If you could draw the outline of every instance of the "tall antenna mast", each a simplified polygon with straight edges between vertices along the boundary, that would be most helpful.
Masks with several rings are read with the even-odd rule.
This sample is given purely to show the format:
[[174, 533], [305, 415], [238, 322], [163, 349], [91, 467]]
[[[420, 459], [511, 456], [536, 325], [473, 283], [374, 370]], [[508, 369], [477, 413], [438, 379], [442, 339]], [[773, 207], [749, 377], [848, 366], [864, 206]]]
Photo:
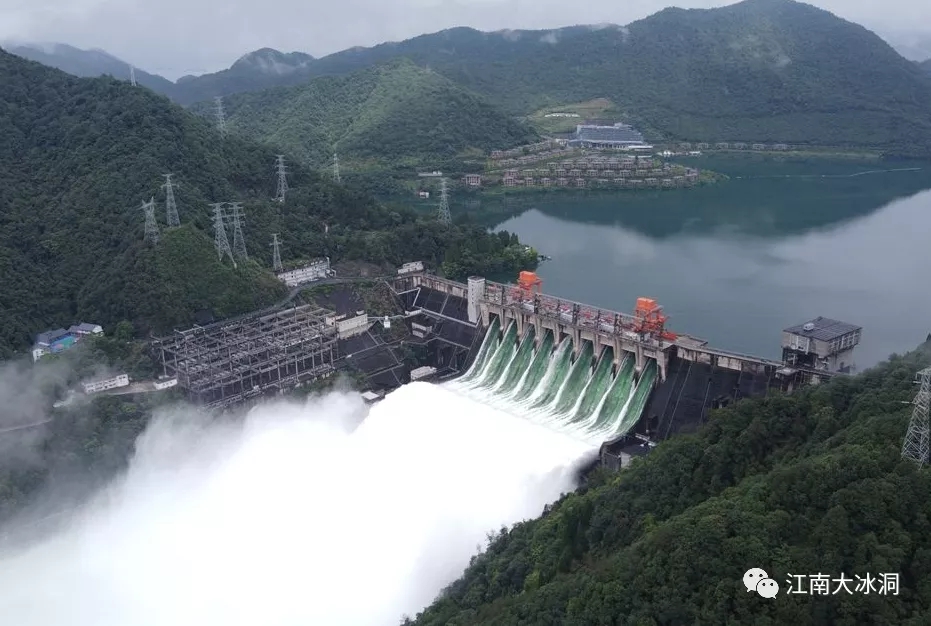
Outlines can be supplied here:
[[215, 245], [218, 254], [218, 258], [222, 261], [224, 255], [228, 255], [233, 260], [234, 268], [236, 264], [232, 254], [227, 236], [223, 210], [224, 203], [215, 203], [210, 205], [214, 208], [214, 214], [213, 218], [215, 233]]
[[281, 261], [280, 252], [280, 245], [279, 236], [276, 232], [273, 236], [273, 240], [272, 244], [273, 250], [273, 271], [278, 272], [283, 271], [283, 266]]
[[333, 174], [335, 182], [339, 183], [341, 182], [339, 164], [338, 155], [334, 152], [333, 159]]
[[226, 136], [227, 131], [226, 126], [225, 114], [222, 100], [222, 96], [216, 96], [215, 99], [216, 108], [215, 113], [217, 128], [219, 132], [222, 136]]
[[149, 243], [153, 244], [157, 244], [159, 240], [159, 231], [155, 216], [155, 212], [154, 197], [148, 202], [144, 202], [142, 207], [145, 217], [145, 227], [144, 240]]
[[165, 190], [166, 194], [166, 202], [167, 224], [169, 228], [181, 226], [173, 189], [173, 184], [171, 178], [172, 174], [164, 174], [166, 181], [162, 186]]
[[916, 382], [920, 385], [919, 390], [914, 400], [914, 409], [903, 445], [902, 454], [903, 459], [908, 459], [914, 461], [921, 467], [929, 462], [929, 434], [931, 430], [929, 426], [929, 406], [931, 406], [931, 368], [927, 368], [918, 372]]
[[451, 224], [451, 219], [448, 201], [447, 182], [445, 178], [441, 178], [441, 191], [440, 204], [438, 210], [438, 219], [442, 224], [447, 225]]
[[283, 155], [277, 155], [276, 168], [278, 179], [276, 195], [274, 200], [283, 203], [285, 200], [285, 196], [288, 189], [286, 165], [285, 164]]
[[233, 222], [233, 252], [236, 257], [243, 259], [248, 259], [247, 252], [242, 231], [243, 212], [241, 203], [230, 203], [231, 207]]
[[135, 70], [134, 66], [131, 66], [131, 70], [130, 75], [131, 84], [133, 87], [137, 86], [137, 83], [135, 74]]

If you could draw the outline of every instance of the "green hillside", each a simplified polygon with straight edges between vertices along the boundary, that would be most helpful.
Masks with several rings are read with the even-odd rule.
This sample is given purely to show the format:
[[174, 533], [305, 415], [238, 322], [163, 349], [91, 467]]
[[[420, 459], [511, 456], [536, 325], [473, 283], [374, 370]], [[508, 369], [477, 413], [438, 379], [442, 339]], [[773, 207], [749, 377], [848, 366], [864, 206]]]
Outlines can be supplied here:
[[[619, 475], [599, 475], [585, 489], [565, 497], [540, 518], [500, 532], [457, 582], [412, 623], [427, 626], [504, 625], [573, 626], [716, 624], [799, 625], [926, 624], [931, 595], [927, 572], [931, 562], [931, 469], [920, 470], [900, 453], [916, 387], [913, 382], [917, 368], [931, 364], [931, 341], [915, 353], [895, 358], [857, 377], [842, 379], [792, 395], [745, 401], [715, 412], [700, 433], [675, 437]], [[851, 590], [825, 596], [787, 594], [789, 574], [821, 574], [852, 579]], [[750, 567], [762, 567], [781, 587], [773, 601], [746, 590], [741, 577]], [[899, 574], [899, 594], [856, 591], [856, 577], [865, 575]]]
[[[534, 140], [536, 136], [529, 128], [506, 116], [480, 97], [457, 86], [439, 74], [402, 59], [343, 76], [318, 78], [300, 86], [234, 95], [224, 101], [229, 128], [248, 138], [284, 147], [308, 163], [320, 165], [329, 162], [335, 150], [342, 159], [369, 160], [389, 160], [392, 164], [430, 162], [458, 157], [471, 150], [485, 152]], [[195, 107], [196, 112], [209, 113], [213, 104], [203, 103]]]
[[[667, 9], [630, 25], [576, 26], [554, 30], [481, 32], [468, 28], [456, 28], [368, 48], [354, 48], [320, 58], [265, 49], [248, 54], [226, 71], [151, 86], [185, 105], [233, 94], [301, 84], [316, 76], [330, 79], [291, 91], [282, 104], [280, 94], [246, 97], [249, 120], [241, 120], [242, 129], [257, 137], [291, 135], [316, 141], [322, 137], [363, 153], [367, 138], [400, 140], [405, 155], [413, 138], [405, 129], [452, 138], [446, 147], [427, 137], [426, 142], [442, 153], [485, 144], [477, 124], [470, 128], [472, 117], [496, 127], [508, 137], [521, 135], [520, 129], [507, 130], [502, 120], [438, 77], [450, 79], [456, 86], [483, 97], [512, 116], [524, 116], [548, 108], [605, 98], [616, 105], [619, 115], [650, 131], [650, 140], [739, 141], [880, 149], [896, 155], [928, 156], [931, 152], [931, 83], [927, 79], [928, 67], [906, 60], [876, 34], [815, 7], [792, 0], [749, 0], [714, 9]], [[327, 107], [328, 97], [352, 110], [379, 88], [387, 101], [377, 101], [378, 119], [399, 119], [398, 131], [367, 128], [374, 120], [360, 121], [359, 128], [350, 128], [351, 115]], [[406, 58], [437, 73], [430, 79], [404, 72], [380, 79], [360, 76], [355, 90], [333, 77], [372, 70], [381, 64]], [[327, 113], [318, 119], [304, 112], [306, 108]], [[272, 125], [282, 120], [289, 129], [281, 132]], [[303, 146], [317, 160], [321, 151]], [[430, 109], [445, 98], [441, 113]]]
[[919, 63], [919, 67], [925, 71], [930, 77], [931, 75], [931, 59], [929, 59]]
[[573, 27], [550, 31], [512, 31], [488, 33], [458, 28], [367, 49], [343, 51], [317, 60], [310, 68], [320, 74], [340, 74], [403, 55], [492, 100], [513, 114], [529, 114], [542, 108], [600, 98], [610, 99], [633, 120], [659, 130], [665, 137], [701, 141], [752, 141], [845, 146], [872, 146], [900, 153], [931, 155], [931, 85], [915, 64], [903, 58], [875, 34], [820, 9], [790, 0], [748, 0], [731, 6], [705, 10], [668, 9], [625, 27]]
[[[189, 325], [199, 309], [210, 309], [223, 317], [277, 302], [287, 292], [269, 271], [271, 233], [280, 233], [284, 260], [329, 255], [334, 263], [347, 258], [391, 265], [418, 259], [444, 267], [453, 275], [513, 270], [535, 262], [514, 237], [490, 235], [477, 226], [459, 225], [449, 228], [410, 212], [386, 209], [368, 196], [292, 164], [290, 173], [291, 192], [285, 205], [269, 201], [275, 189], [274, 150], [233, 137], [221, 139], [211, 125], [150, 91], [108, 78], [77, 78], [0, 51], [0, 271], [0, 359], [29, 346], [36, 332], [84, 320], [110, 327], [122, 320], [130, 320], [141, 334]], [[244, 232], [250, 259], [235, 268], [216, 259], [208, 202], [242, 201], [245, 212]], [[164, 201], [159, 185], [165, 172], [174, 172], [182, 228], [166, 231], [163, 203], [156, 216], [162, 227], [161, 241], [154, 248], [143, 242], [142, 200]]]

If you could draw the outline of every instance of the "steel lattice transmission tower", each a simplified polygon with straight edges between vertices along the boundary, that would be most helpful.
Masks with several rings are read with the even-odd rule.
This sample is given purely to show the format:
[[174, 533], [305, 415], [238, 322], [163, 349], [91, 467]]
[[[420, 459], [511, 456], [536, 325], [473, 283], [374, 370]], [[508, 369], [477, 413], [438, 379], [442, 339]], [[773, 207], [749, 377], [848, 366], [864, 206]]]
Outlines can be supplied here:
[[929, 407], [931, 407], [931, 368], [927, 368], [918, 372], [916, 381], [919, 385], [919, 390], [913, 402], [914, 406], [913, 412], [905, 439], [903, 444], [902, 457], [914, 461], [921, 467], [929, 462], [929, 435], [931, 435], [931, 425], [929, 425]]
[[223, 106], [222, 97], [217, 95], [214, 100], [216, 108], [215, 113], [217, 128], [221, 135], [225, 136], [227, 132], [225, 114]]
[[174, 184], [171, 179], [172, 174], [164, 174], [166, 181], [162, 186], [165, 190], [166, 196], [166, 202], [167, 224], [169, 228], [172, 228], [180, 226], [180, 221], [174, 194]]
[[242, 223], [244, 216], [241, 203], [236, 203], [230, 203], [230, 209], [232, 213], [233, 223], [233, 243], [232, 250], [236, 258], [247, 259], [248, 257], [242, 230]]
[[340, 183], [341, 181], [339, 164], [338, 155], [334, 152], [333, 161], [333, 174], [335, 182]]
[[134, 66], [131, 66], [130, 81], [132, 86], [136, 88], [137, 84], [135, 73], [135, 69]]
[[279, 272], [283, 270], [283, 266], [281, 261], [280, 250], [280, 245], [279, 236], [276, 232], [273, 236], [273, 241], [271, 245], [273, 248], [273, 271]]
[[284, 155], [277, 155], [276, 159], [276, 170], [278, 179], [276, 195], [274, 200], [283, 203], [285, 200], [286, 192], [288, 191], [287, 174], [287, 169], [284, 160]]
[[215, 245], [220, 261], [226, 255], [230, 257], [235, 267], [235, 260], [232, 253], [227, 236], [226, 230], [225, 217], [223, 210], [224, 203], [215, 203], [210, 205], [214, 208], [214, 214], [213, 218], [215, 233]]
[[145, 227], [144, 240], [149, 243], [153, 244], [157, 244], [159, 240], [159, 229], [155, 217], [155, 208], [154, 197], [148, 202], [144, 202], [142, 207], [145, 217]]
[[441, 223], [448, 225], [451, 223], [451, 219], [448, 200], [447, 182], [445, 178], [441, 178], [441, 189], [440, 204], [438, 210], [438, 218]]

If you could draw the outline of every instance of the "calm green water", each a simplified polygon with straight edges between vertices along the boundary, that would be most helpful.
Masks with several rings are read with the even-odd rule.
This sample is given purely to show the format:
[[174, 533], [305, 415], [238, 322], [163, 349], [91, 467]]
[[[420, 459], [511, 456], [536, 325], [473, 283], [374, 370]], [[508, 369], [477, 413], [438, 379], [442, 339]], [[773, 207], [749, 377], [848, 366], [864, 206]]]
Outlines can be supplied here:
[[[547, 293], [615, 310], [631, 311], [638, 296], [654, 297], [666, 308], [672, 330], [699, 336], [722, 348], [778, 359], [780, 330], [820, 315], [862, 325], [865, 331], [855, 359], [860, 369], [919, 345], [931, 330], [931, 163], [811, 162], [782, 163], [718, 159], [695, 162], [733, 176], [728, 182], [700, 189], [599, 195], [550, 195], [507, 200], [511, 218], [498, 224], [553, 258], [538, 269]], [[481, 212], [504, 211], [500, 200], [484, 202]]]

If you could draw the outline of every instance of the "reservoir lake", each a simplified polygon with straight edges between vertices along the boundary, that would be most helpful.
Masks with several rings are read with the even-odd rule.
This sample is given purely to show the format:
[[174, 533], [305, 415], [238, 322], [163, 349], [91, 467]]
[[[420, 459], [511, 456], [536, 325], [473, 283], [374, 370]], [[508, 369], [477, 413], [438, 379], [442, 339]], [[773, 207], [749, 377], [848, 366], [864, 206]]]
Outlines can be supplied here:
[[855, 353], [855, 365], [862, 370], [893, 354], [913, 350], [931, 331], [931, 163], [858, 160], [842, 161], [707, 157], [688, 160], [689, 164], [727, 174], [730, 179], [701, 188], [648, 192], [516, 194], [482, 199], [479, 211], [510, 215], [495, 227], [517, 233], [522, 241], [551, 257], [537, 268], [546, 293], [612, 310], [632, 312], [638, 296], [654, 297], [666, 309], [669, 329], [708, 340], [714, 347], [776, 359], [781, 358], [780, 330], [822, 315], [863, 326], [862, 340]]

